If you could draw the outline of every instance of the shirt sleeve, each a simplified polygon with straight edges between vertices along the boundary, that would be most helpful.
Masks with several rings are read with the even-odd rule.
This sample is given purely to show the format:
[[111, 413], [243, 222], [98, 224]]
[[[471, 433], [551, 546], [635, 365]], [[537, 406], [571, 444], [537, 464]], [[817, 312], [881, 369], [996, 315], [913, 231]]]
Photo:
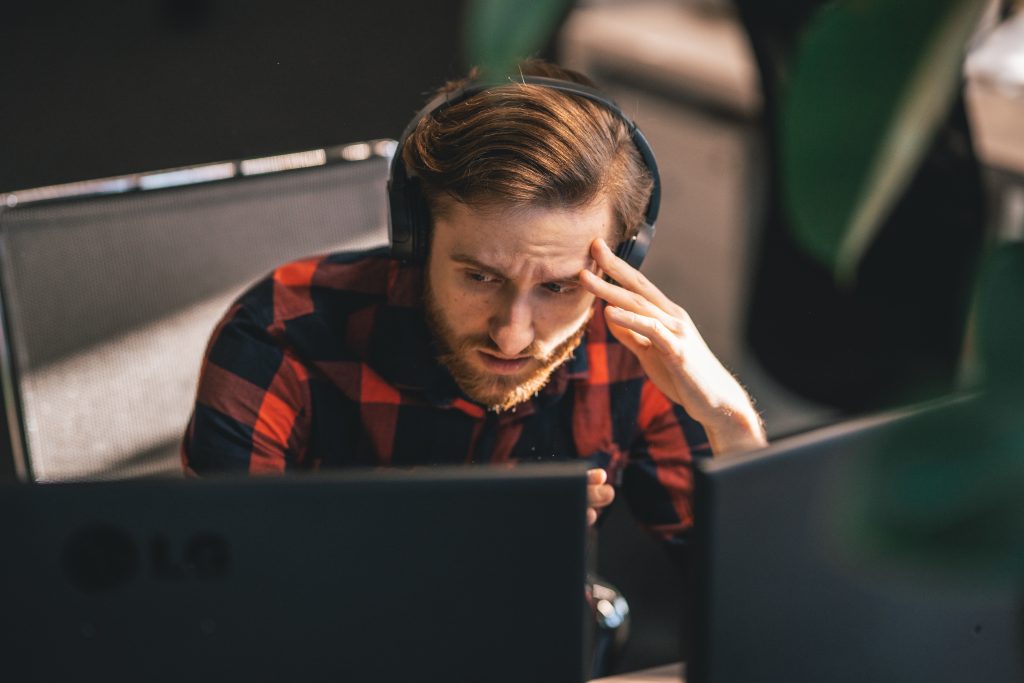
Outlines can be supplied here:
[[695, 458], [710, 457], [711, 451], [704, 429], [680, 407], [672, 402], [649, 380], [645, 379], [641, 389], [637, 418], [637, 435], [630, 447], [627, 463], [623, 470], [621, 490], [638, 521], [671, 546], [684, 543], [686, 533], [693, 524], [693, 463]]
[[232, 472], [255, 474], [278, 474], [302, 462], [305, 454], [310, 421], [310, 395], [308, 374], [304, 366], [289, 349], [280, 344], [244, 305], [236, 304], [219, 324], [210, 341], [202, 366], [194, 409], [182, 445], [182, 460], [186, 475]]

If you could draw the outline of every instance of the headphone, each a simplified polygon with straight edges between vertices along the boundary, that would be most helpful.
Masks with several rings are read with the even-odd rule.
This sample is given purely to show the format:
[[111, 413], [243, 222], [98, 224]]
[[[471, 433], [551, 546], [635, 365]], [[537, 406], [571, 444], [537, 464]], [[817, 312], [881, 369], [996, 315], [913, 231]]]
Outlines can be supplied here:
[[[387, 185], [389, 201], [389, 239], [392, 256], [403, 261], [425, 262], [428, 250], [431, 219], [427, 203], [421, 192], [419, 181], [415, 176], [410, 176], [402, 159], [405, 143], [421, 120], [484, 91], [505, 84], [471, 81], [448, 93], [439, 94], [417, 113], [404, 130], [392, 157]], [[620, 243], [615, 253], [634, 268], [639, 268], [650, 247], [655, 231], [655, 224], [659, 209], [661, 189], [659, 173], [652, 149], [644, 136], [633, 121], [623, 113], [619, 107], [596, 89], [573, 82], [538, 76], [526, 76], [515, 79], [515, 83], [538, 85], [585, 98], [601, 105], [613, 113], [627, 126], [630, 136], [653, 180], [653, 186], [642, 222], [635, 236]]]

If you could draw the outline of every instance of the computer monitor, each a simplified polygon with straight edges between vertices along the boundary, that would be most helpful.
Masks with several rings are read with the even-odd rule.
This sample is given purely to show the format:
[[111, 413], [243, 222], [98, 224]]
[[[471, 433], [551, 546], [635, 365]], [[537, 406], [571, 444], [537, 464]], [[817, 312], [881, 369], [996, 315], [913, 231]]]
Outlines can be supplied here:
[[885, 560], [859, 553], [837, 523], [840, 501], [849, 496], [849, 475], [887, 443], [894, 429], [905, 429], [915, 420], [957, 420], [961, 408], [956, 403], [922, 410], [900, 411], [840, 424], [783, 440], [760, 451], [702, 462], [696, 472], [695, 531], [695, 614], [687, 673], [687, 683], [747, 683], [754, 680], [794, 683], [897, 681], [1016, 683], [1023, 680], [1020, 581], [974, 582], [969, 577], [939, 576], [923, 566], [889, 566]]
[[585, 595], [586, 466], [553, 464], [544, 466], [433, 468], [266, 478], [19, 485], [0, 486], [0, 583], [3, 595], [0, 619], [4, 679], [14, 681], [102, 680], [112, 682], [337, 681], [582, 681], [588, 671]]

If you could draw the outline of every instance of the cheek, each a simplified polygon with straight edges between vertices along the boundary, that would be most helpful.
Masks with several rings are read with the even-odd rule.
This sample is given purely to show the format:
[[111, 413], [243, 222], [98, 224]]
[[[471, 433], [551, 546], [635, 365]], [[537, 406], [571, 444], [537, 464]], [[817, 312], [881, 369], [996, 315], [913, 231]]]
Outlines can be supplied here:
[[554, 302], [541, 303], [537, 308], [538, 312], [535, 318], [535, 327], [538, 337], [547, 342], [557, 344], [576, 331], [588, 314], [594, 302], [594, 296], [588, 293], [583, 293], [578, 297], [570, 297]]
[[434, 290], [437, 299], [444, 310], [446, 319], [450, 327], [454, 330], [462, 332], [478, 332], [485, 328], [494, 306], [494, 296], [488, 292], [475, 291], [464, 286], [462, 282], [453, 277], [446, 279], [446, 283]]

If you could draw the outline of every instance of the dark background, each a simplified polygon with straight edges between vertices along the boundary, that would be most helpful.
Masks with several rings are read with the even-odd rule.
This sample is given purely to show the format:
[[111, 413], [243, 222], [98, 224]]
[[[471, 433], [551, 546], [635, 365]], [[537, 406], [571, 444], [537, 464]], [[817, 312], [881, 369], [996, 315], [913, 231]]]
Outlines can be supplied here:
[[464, 71], [460, 39], [463, 2], [458, 0], [345, 2], [319, 0], [288, 3], [263, 1], [169, 0], [76, 3], [47, 1], [3, 3], [0, 39], [0, 191], [4, 191], [207, 162], [288, 152], [374, 138], [397, 137], [428, 91]]

